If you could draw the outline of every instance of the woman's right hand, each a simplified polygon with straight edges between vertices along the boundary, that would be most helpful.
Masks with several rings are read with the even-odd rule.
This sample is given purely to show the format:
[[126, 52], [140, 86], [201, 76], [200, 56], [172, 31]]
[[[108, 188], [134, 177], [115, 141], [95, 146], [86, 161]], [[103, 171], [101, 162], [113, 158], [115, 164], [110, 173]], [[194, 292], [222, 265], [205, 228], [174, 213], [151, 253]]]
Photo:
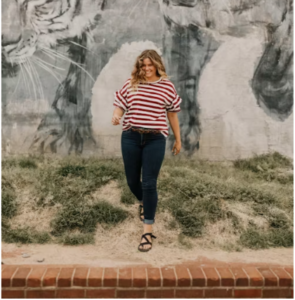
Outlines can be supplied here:
[[112, 124], [115, 125], [119, 125], [120, 123], [120, 121], [121, 117], [116, 115], [113, 115], [112, 120]]

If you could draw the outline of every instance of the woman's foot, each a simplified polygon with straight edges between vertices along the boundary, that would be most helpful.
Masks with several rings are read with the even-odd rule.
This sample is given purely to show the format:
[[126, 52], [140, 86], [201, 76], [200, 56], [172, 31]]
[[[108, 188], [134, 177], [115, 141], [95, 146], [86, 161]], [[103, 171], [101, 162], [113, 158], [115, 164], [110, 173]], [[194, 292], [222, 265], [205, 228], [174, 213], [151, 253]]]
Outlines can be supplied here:
[[152, 238], [157, 238], [151, 233], [146, 233], [142, 235], [142, 241], [139, 246], [138, 249], [138, 250], [142, 252], [146, 252], [150, 250], [151, 250], [152, 246], [152, 241], [151, 243]]
[[144, 224], [144, 233], [141, 238], [141, 242], [139, 246], [138, 245], [138, 250], [142, 252], [146, 252], [150, 250], [152, 247], [152, 238], [157, 238], [151, 233], [152, 231], [152, 225], [150, 224]]

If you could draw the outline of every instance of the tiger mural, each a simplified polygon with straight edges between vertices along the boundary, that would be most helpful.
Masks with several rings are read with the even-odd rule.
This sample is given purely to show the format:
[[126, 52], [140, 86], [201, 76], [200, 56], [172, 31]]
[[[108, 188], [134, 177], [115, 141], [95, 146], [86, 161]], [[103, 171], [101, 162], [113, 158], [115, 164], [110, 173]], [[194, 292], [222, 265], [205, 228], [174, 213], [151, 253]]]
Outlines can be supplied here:
[[[167, 68], [183, 100], [180, 116], [180, 124], [183, 147], [189, 154], [198, 149], [201, 134], [200, 109], [197, 99], [198, 84], [202, 71], [222, 42], [220, 36], [224, 35], [241, 36], [251, 30], [251, 26], [264, 26], [267, 32], [265, 51], [260, 60], [251, 83], [258, 104], [265, 112], [283, 120], [289, 116], [293, 108], [292, 64], [293, 0], [102, 0], [2, 0], [2, 78], [13, 78], [20, 72], [27, 75], [28, 79], [40, 84], [34, 91], [35, 98], [44, 96], [35, 65], [51, 74], [59, 83], [51, 103], [52, 109], [42, 118], [31, 144], [31, 151], [45, 152], [48, 148], [55, 153], [64, 145], [67, 153], [82, 153], [85, 146], [85, 140], [95, 144], [91, 127], [91, 90], [95, 79], [113, 54], [125, 43], [147, 39], [162, 47]], [[52, 61], [58, 59], [68, 64], [64, 78], [60, 79], [52, 69]], [[114, 25], [109, 21], [117, 6], [121, 19]], [[90, 44], [98, 44], [95, 33], [98, 29], [102, 38], [99, 47], [91, 49]], [[36, 53], [42, 53], [48, 60], [43, 59]], [[158, 26], [163, 19], [165, 27]], [[59, 51], [60, 47], [64, 47], [64, 51]], [[170, 135], [171, 143], [174, 135]], [[5, 115], [5, 108], [1, 111]]]
[[[82, 74], [86, 74], [93, 81], [93, 77], [84, 67], [86, 53], [87, 39], [91, 38], [90, 32], [98, 23], [105, 4], [105, 0], [20, 0], [14, 1], [4, 0], [2, 5], [7, 14], [4, 15], [2, 38], [2, 77], [15, 76], [19, 70], [25, 73], [33, 83], [39, 83], [39, 96], [42, 97], [42, 85], [36, 73], [35, 64], [54, 76], [60, 83], [52, 105], [53, 110], [44, 117], [39, 126], [31, 146], [38, 146], [40, 153], [44, 152], [46, 140], [52, 152], [57, 152], [57, 147], [67, 139], [69, 143], [68, 152], [83, 153], [83, 137], [88, 136], [91, 140], [91, 124], [89, 111], [90, 99], [83, 97], [79, 88], [82, 83]], [[51, 62], [58, 58], [70, 63], [67, 78], [62, 80], [52, 71], [50, 62], [33, 55], [37, 52], [42, 52]], [[62, 53], [55, 48], [62, 43], [68, 46], [68, 54]], [[38, 88], [33, 91], [37, 98]], [[5, 26], [9, 22], [13, 27]]]
[[[190, 152], [198, 149], [201, 132], [201, 125], [199, 120], [200, 108], [196, 100], [197, 96], [199, 80], [203, 69], [222, 42], [222, 35], [236, 36], [240, 37], [251, 31], [253, 26], [259, 26], [264, 27], [266, 32], [265, 49], [254, 74], [251, 84], [253, 92], [256, 97], [258, 105], [269, 115], [279, 121], [283, 121], [292, 113], [293, 101], [293, 0], [159, 0], [162, 13], [166, 23], [164, 47], [170, 73], [175, 74], [176, 87], [184, 101], [180, 115], [180, 124], [184, 148]], [[173, 135], [171, 139], [173, 144]]]
[[[52, 107], [43, 117], [32, 140], [30, 148], [31, 152], [75, 153], [81, 154], [85, 148], [97, 149], [98, 141], [94, 139], [92, 129], [91, 101], [93, 84], [103, 68], [123, 44], [148, 39], [159, 45], [162, 39], [161, 34], [155, 35], [153, 29], [147, 24], [151, 22], [158, 23], [162, 21], [157, 0], [146, 1], [142, 0], [22, 0], [14, 1], [4, 0], [3, 4], [2, 65], [2, 78], [16, 77], [20, 71], [24, 75], [23, 82], [27, 87], [24, 93], [29, 94], [33, 98], [42, 98], [42, 84], [36, 71], [36, 67], [46, 71], [59, 83], [53, 100], [47, 99]], [[142, 9], [146, 18], [142, 20], [142, 15], [138, 13]], [[133, 25], [137, 22], [143, 24], [142, 28]], [[30, 80], [32, 90], [36, 84], [34, 91], [29, 91], [29, 84]], [[67, 74], [62, 73], [63, 67], [67, 70]], [[5, 118], [5, 104], [2, 112]], [[51, 99], [52, 89], [49, 96]], [[2, 102], [6, 100], [4, 96]]]

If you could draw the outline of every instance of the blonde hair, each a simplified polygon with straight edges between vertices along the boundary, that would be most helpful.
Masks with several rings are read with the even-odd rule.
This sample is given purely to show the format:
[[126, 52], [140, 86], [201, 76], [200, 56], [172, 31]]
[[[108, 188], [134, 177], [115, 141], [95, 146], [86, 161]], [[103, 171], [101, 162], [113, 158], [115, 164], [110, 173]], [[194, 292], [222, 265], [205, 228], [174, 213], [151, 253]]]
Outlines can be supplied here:
[[138, 56], [135, 63], [134, 68], [131, 74], [131, 86], [133, 90], [136, 90], [139, 84], [139, 83], [146, 82], [145, 73], [142, 69], [143, 61], [144, 59], [149, 58], [155, 67], [157, 71], [156, 72], [157, 76], [159, 76], [163, 78], [168, 78], [163, 62], [160, 55], [154, 50], [145, 50]]

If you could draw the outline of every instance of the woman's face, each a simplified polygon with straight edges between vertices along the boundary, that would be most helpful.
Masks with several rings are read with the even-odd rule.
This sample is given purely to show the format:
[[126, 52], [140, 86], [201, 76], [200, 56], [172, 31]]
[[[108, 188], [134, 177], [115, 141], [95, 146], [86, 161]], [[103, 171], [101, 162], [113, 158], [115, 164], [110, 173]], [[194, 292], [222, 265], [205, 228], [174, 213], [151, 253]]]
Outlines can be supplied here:
[[143, 69], [145, 73], [145, 77], [148, 78], [150, 78], [157, 77], [156, 72], [157, 74], [157, 70], [155, 66], [154, 66], [149, 58], [145, 58], [143, 61], [142, 69]]

